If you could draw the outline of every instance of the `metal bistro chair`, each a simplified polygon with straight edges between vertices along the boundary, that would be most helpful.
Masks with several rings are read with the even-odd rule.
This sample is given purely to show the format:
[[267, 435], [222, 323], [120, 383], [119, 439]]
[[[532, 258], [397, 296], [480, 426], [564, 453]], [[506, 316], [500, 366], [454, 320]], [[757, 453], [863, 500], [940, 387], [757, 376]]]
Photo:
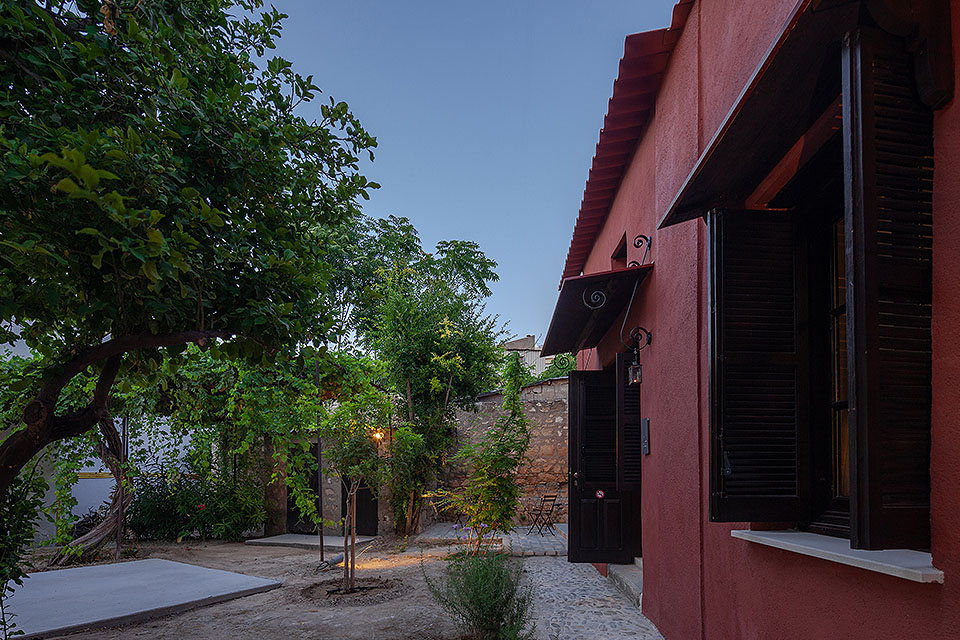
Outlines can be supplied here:
[[558, 495], [554, 494], [541, 496], [538, 505], [529, 513], [532, 523], [526, 535], [530, 535], [536, 528], [540, 536], [544, 535], [543, 531], [545, 527], [551, 535], [555, 535], [552, 519], [552, 515], [555, 507]]

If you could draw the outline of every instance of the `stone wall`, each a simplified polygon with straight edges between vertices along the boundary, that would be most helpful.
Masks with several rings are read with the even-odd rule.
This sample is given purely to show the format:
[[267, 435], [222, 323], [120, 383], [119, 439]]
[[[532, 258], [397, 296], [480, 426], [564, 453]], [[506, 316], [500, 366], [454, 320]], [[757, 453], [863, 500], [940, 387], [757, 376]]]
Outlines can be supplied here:
[[[567, 512], [567, 439], [568, 433], [567, 378], [558, 378], [529, 385], [523, 389], [522, 398], [525, 414], [530, 421], [531, 440], [528, 452], [529, 461], [520, 469], [520, 482], [523, 489], [522, 502], [529, 508], [535, 505], [541, 496], [547, 494], [559, 494], [553, 518], [555, 522], [566, 522]], [[462, 411], [457, 414], [457, 441], [460, 446], [468, 442], [475, 442], [493, 425], [502, 413], [503, 394], [496, 392], [478, 397], [474, 411]], [[459, 487], [464, 483], [467, 470], [464, 465], [451, 462], [444, 473], [443, 484], [449, 487]], [[451, 450], [450, 457], [454, 455], [457, 450]]]

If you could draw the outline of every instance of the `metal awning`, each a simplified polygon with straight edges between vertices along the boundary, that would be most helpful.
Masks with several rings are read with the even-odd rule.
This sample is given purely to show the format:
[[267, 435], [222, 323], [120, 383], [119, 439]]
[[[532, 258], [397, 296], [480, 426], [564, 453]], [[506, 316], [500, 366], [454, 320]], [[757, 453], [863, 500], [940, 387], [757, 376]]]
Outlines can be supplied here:
[[778, 162], [804, 134], [820, 114], [811, 112], [810, 98], [815, 93], [824, 61], [831, 52], [831, 45], [840, 42], [844, 34], [856, 25], [860, 3], [835, 0], [799, 0], [789, 19], [746, 85], [722, 124], [703, 152], [658, 224], [660, 228], [700, 217], [711, 209], [744, 207], [751, 193]]
[[569, 352], [575, 353], [582, 349], [596, 346], [627, 305], [634, 289], [653, 268], [651, 264], [616, 270], [565, 278], [561, 284], [559, 296], [540, 355], [546, 356]]

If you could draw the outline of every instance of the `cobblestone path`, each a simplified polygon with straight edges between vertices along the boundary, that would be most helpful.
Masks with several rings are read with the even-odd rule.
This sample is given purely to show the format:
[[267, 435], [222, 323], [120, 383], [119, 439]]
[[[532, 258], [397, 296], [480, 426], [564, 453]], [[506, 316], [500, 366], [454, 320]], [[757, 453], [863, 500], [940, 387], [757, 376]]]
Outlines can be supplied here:
[[[529, 527], [519, 527], [513, 532], [503, 537], [503, 549], [507, 551], [514, 556], [565, 556], [567, 552], [567, 542], [565, 536], [567, 524], [557, 524], [553, 535], [545, 532], [542, 536], [535, 532], [528, 535]], [[417, 538], [422, 541], [455, 541], [465, 539], [465, 534], [451, 523], [440, 522], [428, 526]]]
[[640, 640], [663, 640], [662, 636], [651, 622], [644, 617], [612, 583], [598, 573], [591, 565], [569, 564], [564, 557], [525, 557], [523, 566], [526, 578], [533, 587], [534, 599], [534, 617], [537, 627], [536, 640], [617, 640], [625, 638]]

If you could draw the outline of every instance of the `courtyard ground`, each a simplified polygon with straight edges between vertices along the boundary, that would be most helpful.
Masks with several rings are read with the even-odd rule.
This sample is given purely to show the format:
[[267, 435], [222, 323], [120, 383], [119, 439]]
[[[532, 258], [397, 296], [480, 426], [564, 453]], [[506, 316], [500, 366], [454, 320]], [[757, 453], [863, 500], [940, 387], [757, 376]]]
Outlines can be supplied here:
[[[452, 550], [447, 546], [410, 547], [400, 553], [396, 548], [397, 540], [379, 540], [359, 561], [357, 578], [377, 578], [385, 588], [368, 593], [359, 607], [354, 597], [346, 601], [326, 598], [327, 585], [316, 585], [338, 578], [338, 571], [317, 572], [317, 551], [223, 543], [196, 543], [141, 545], [137, 558], [160, 558], [282, 580], [284, 585], [277, 589], [125, 627], [91, 630], [63, 637], [72, 640], [114, 640], [132, 638], [230, 640], [285, 638], [321, 638], [325, 640], [449, 640], [459, 637], [455, 624], [430, 596], [423, 577], [421, 563], [429, 576], [438, 578], [443, 566], [442, 557]], [[611, 640], [618, 638], [660, 639], [660, 634], [617, 589], [590, 566], [568, 564], [563, 556], [540, 556], [523, 558], [524, 578], [533, 588], [537, 640]]]

